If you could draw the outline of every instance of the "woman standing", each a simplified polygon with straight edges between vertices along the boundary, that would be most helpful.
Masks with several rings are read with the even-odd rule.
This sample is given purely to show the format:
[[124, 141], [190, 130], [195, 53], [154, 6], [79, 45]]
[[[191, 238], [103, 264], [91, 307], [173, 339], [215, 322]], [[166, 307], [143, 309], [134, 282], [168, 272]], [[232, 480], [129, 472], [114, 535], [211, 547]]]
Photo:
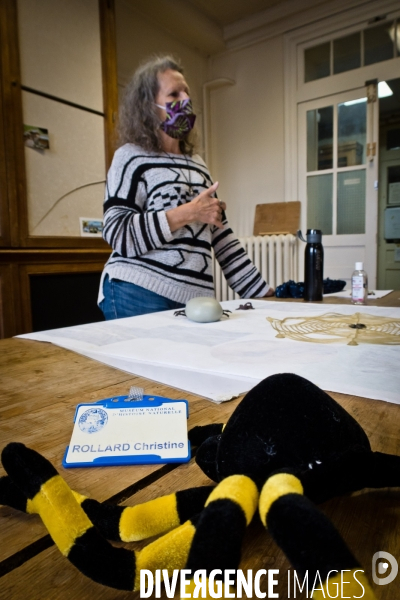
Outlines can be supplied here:
[[193, 145], [190, 140], [195, 118], [193, 112], [188, 88], [181, 66], [169, 56], [152, 59], [136, 71], [128, 87], [120, 117], [121, 147], [116, 151], [107, 178], [104, 212], [104, 238], [114, 250], [104, 268], [100, 286], [99, 305], [107, 320], [184, 307], [187, 301], [196, 296], [214, 296], [211, 247], [213, 248], [229, 285], [243, 298], [271, 296], [275, 292], [261, 277], [229, 227], [225, 214], [226, 204], [215, 197], [219, 182], [213, 183], [203, 160], [193, 153]]

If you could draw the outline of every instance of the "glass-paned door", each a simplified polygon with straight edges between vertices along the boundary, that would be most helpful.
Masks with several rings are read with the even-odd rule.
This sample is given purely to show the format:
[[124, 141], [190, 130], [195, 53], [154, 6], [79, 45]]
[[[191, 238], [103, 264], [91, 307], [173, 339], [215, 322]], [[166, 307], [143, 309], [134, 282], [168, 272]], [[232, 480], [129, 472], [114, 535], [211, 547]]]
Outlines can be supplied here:
[[324, 277], [349, 280], [356, 261], [363, 261], [370, 278], [370, 286], [375, 286], [376, 266], [377, 195], [376, 187], [377, 167], [376, 147], [372, 145], [376, 131], [377, 102], [368, 101], [366, 87], [360, 89], [299, 104], [298, 110], [299, 136], [299, 192], [303, 207], [302, 214], [302, 229], [316, 228], [322, 230], [325, 252]]

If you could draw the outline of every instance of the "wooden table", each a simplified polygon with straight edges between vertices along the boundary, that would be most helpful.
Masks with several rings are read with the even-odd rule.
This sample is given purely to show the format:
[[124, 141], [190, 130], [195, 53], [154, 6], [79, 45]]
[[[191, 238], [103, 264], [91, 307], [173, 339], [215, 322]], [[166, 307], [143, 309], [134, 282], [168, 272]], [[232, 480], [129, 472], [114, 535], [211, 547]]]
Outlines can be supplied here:
[[[373, 296], [368, 297], [366, 305], [360, 305], [359, 307], [363, 312], [369, 306], [396, 307], [400, 307], [400, 291], [393, 291], [383, 297], [378, 299]], [[344, 297], [324, 296], [322, 301], [317, 301], [311, 302], [311, 304], [324, 305], [338, 304], [341, 305], [351, 305], [351, 301], [350, 292], [348, 298]], [[269, 298], [264, 298], [265, 301], [284, 302], [296, 302], [304, 304], [304, 299], [282, 298], [271, 297]]]
[[[62, 469], [62, 457], [70, 438], [75, 407], [80, 402], [89, 402], [115, 395], [126, 394], [132, 385], [144, 387], [146, 393], [176, 398], [186, 397], [190, 404], [189, 427], [199, 424], [226, 421], [240, 399], [217, 405], [197, 396], [122, 372], [50, 344], [18, 339], [0, 340], [0, 449], [12, 441], [20, 441], [44, 454], [66, 479], [73, 489], [102, 501], [109, 500], [128, 505], [136, 504], [166, 493], [210, 482], [193, 461], [182, 466], [132, 466], [83, 469]], [[51, 541], [38, 516], [23, 514], [6, 507], [0, 507], [0, 600], [57, 600], [95, 598], [99, 600], [137, 599], [140, 595], [105, 588], [85, 578], [61, 556]], [[322, 505], [322, 509], [332, 520], [363, 566], [371, 581], [371, 556], [380, 549], [389, 552], [400, 561], [400, 490], [384, 489], [331, 500]], [[373, 449], [400, 455], [400, 406], [341, 394], [331, 393], [333, 397], [357, 419], [367, 432]], [[290, 567], [283, 554], [256, 518], [248, 529], [243, 549], [242, 569], [279, 569], [279, 598], [287, 598], [287, 571]], [[386, 586], [374, 586], [379, 600], [395, 600], [400, 598], [400, 574], [394, 582]], [[382, 305], [399, 305], [400, 292], [393, 292], [390, 296], [374, 303]]]

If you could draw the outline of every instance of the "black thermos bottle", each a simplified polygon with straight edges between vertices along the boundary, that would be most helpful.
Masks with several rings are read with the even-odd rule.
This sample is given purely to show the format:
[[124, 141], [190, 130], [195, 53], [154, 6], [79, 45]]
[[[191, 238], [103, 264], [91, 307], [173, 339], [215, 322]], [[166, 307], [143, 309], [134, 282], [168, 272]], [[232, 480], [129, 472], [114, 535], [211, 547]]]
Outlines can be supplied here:
[[306, 240], [303, 239], [300, 232], [299, 238], [306, 242], [305, 255], [304, 293], [304, 301], [321, 301], [323, 298], [323, 260], [324, 256], [322, 242], [322, 231], [317, 229], [307, 229]]

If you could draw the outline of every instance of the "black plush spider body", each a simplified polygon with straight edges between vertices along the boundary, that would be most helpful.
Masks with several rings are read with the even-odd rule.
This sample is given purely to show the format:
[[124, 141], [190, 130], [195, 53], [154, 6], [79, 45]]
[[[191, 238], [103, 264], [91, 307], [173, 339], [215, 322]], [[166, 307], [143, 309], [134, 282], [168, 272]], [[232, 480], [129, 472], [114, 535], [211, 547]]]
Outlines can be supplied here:
[[[260, 488], [271, 473], [283, 469], [305, 476], [310, 471], [320, 473], [340, 457], [348, 457], [354, 452], [357, 457], [362, 453], [370, 453], [371, 449], [368, 437], [355, 419], [327, 394], [307, 380], [291, 373], [267, 378], [249, 392], [235, 410], [221, 433], [216, 433], [219, 426], [211, 426], [209, 437], [203, 438], [206, 431], [202, 427], [193, 429], [190, 433], [191, 442], [199, 446], [195, 460], [200, 467], [213, 481], [218, 482], [231, 475], [242, 474], [252, 478]], [[212, 435], [212, 427], [216, 434]]]
[[[217, 424], [194, 428], [188, 433], [193, 446], [197, 446], [196, 462], [217, 485], [188, 489], [137, 506], [125, 507], [103, 505], [73, 492], [46, 459], [21, 444], [10, 444], [3, 450], [2, 461], [8, 476], [0, 479], [0, 503], [28, 512], [40, 514], [61, 551], [83, 573], [97, 582], [119, 589], [138, 590], [141, 569], [167, 569], [171, 576], [174, 569], [191, 569], [192, 575], [202, 569], [208, 575], [215, 569], [239, 569], [242, 538], [257, 509], [261, 520], [301, 577], [307, 572], [311, 582], [317, 572], [326, 591], [316, 591], [312, 597], [316, 599], [330, 597], [326, 592], [332, 582], [339, 582], [340, 571], [347, 571], [353, 584], [346, 587], [347, 597], [362, 597], [371, 600], [375, 597], [358, 563], [331, 523], [315, 504], [338, 495], [365, 488], [400, 486], [400, 457], [371, 451], [368, 438], [359, 424], [327, 394], [305, 379], [293, 374], [279, 374], [267, 378], [249, 392], [235, 410], [226, 425]], [[143, 539], [170, 531], [140, 551], [114, 547], [105, 539], [114, 539], [129, 542]], [[191, 579], [191, 591], [195, 590], [195, 579]]]

